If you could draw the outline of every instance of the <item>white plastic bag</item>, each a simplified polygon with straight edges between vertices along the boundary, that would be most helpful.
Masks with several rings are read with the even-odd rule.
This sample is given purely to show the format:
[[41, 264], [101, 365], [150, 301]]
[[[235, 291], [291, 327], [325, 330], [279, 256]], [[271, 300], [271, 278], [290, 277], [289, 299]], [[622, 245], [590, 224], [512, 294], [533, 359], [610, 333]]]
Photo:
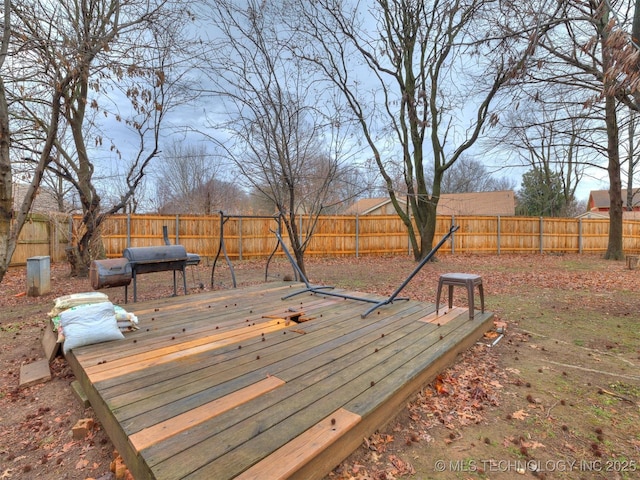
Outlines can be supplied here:
[[63, 350], [65, 354], [70, 350], [82, 346], [108, 341], [123, 339], [124, 337], [118, 327], [115, 315], [114, 305], [110, 302], [103, 302], [101, 303], [83, 305], [71, 308], [64, 311], [60, 314], [60, 320], [65, 339], [63, 346]]
[[107, 295], [101, 292], [82, 292], [63, 296], [56, 298], [54, 302], [54, 308], [47, 314], [52, 318], [57, 316], [62, 312], [70, 308], [75, 307], [80, 305], [105, 302], [110, 301]]

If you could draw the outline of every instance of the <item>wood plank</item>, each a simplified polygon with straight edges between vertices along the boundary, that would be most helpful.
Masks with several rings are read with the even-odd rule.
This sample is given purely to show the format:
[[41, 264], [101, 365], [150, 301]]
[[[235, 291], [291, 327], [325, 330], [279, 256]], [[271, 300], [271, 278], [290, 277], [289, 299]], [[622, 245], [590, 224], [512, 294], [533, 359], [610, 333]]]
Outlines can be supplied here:
[[302, 283], [282, 282], [270, 282], [270, 283], [247, 286], [239, 289], [216, 290], [208, 292], [194, 294], [185, 296], [169, 297], [131, 304], [126, 307], [137, 315], [140, 315], [171, 311], [176, 312], [187, 309], [191, 309], [204, 306], [210, 303], [218, 305], [230, 304], [236, 301], [245, 301], [248, 297], [265, 296], [273, 296], [273, 292], [278, 292], [283, 295], [296, 286], [303, 285]]
[[[413, 326], [407, 326], [402, 317], [388, 317], [382, 322], [376, 322], [357, 328], [358, 323], [351, 322], [353, 331], [335, 338], [335, 333], [329, 338], [315, 334], [306, 335], [302, 338], [292, 339], [294, 344], [284, 348], [279, 346], [273, 354], [274, 360], [265, 351], [259, 362], [252, 360], [258, 371], [244, 371], [238, 366], [232, 365], [226, 372], [224, 377], [213, 379], [200, 379], [189, 384], [194, 388], [184, 389], [178, 386], [172, 391], [154, 398], [142, 398], [136, 403], [114, 412], [129, 432], [142, 428], [148, 423], [171, 415], [175, 412], [193, 408], [195, 402], [202, 401], [229, 389], [233, 390], [241, 387], [242, 383], [250, 383], [269, 374], [278, 376], [288, 382], [300, 377], [302, 382], [289, 396], [335, 373], [336, 369], [335, 363], [339, 362], [342, 369], [365, 358], [384, 346], [408, 334], [402, 330], [420, 328], [425, 325], [414, 321]], [[398, 323], [397, 333], [390, 330], [382, 337], [380, 328]], [[186, 446], [182, 441], [177, 447], [182, 449]], [[308, 341], [316, 339], [315, 346]], [[195, 441], [197, 437], [190, 437], [190, 441]], [[111, 404], [117, 403], [114, 399], [110, 399]], [[134, 412], [138, 418], [131, 417]], [[282, 398], [286, 393], [280, 392]], [[267, 407], [266, 402], [261, 408]]]
[[57, 342], [58, 338], [57, 332], [54, 331], [52, 322], [49, 318], [46, 322], [42, 338], [42, 345], [45, 353], [45, 357], [50, 364], [60, 352], [61, 348], [61, 344]]
[[346, 434], [361, 420], [360, 416], [341, 408], [315, 425], [305, 432], [235, 478], [237, 480], [263, 480], [267, 478], [274, 480], [283, 480], [288, 478], [313, 458], [331, 446], [337, 439]]
[[172, 346], [162, 348], [139, 354], [135, 354], [115, 361], [89, 367], [85, 369], [91, 381], [95, 383], [128, 372], [145, 369], [151, 366], [164, 364], [191, 356], [200, 352], [214, 350], [223, 346], [237, 343], [258, 336], [262, 333], [267, 333], [287, 328], [284, 321], [273, 320], [253, 328], [244, 328], [191, 341], [178, 343]]
[[[271, 362], [281, 360], [300, 352], [308, 351], [323, 342], [322, 338], [314, 335], [304, 339], [296, 339], [292, 350], [279, 344], [294, 339], [285, 335], [265, 336], [265, 342], [258, 339], [254, 342], [243, 343], [243, 349], [229, 349], [216, 351], [215, 355], [206, 352], [193, 357], [193, 362], [188, 364], [182, 363], [172, 365], [169, 371], [166, 366], [153, 367], [142, 372], [129, 372], [103, 387], [110, 389], [108, 394], [111, 398], [135, 389], [144, 388], [148, 385], [152, 388], [160, 388], [163, 382], [168, 384], [173, 377], [179, 377], [180, 382], [188, 382], [192, 376], [197, 381], [201, 381], [200, 375], [209, 376], [206, 372], [200, 371], [214, 366], [217, 375], [228, 369], [234, 370], [234, 374], [247, 363], [254, 363], [256, 356], [260, 355], [262, 364], [266, 366]], [[353, 322], [353, 310], [346, 310], [338, 316], [330, 319], [328, 314], [322, 318], [300, 325], [292, 324], [292, 328], [286, 330], [293, 332], [301, 330], [307, 333], [311, 333], [335, 336], [336, 329], [340, 329], [343, 335], [349, 334], [351, 330], [365, 328], [371, 329], [372, 321], [363, 322], [359, 321]], [[397, 316], [387, 317], [386, 322], [399, 321], [402, 317]], [[146, 378], [147, 374], [154, 378]]]
[[[108, 351], [88, 346], [76, 352], [76, 357], [84, 364], [92, 362], [109, 362], [138, 353], [149, 351], [168, 345], [175, 344], [176, 337], [183, 341], [201, 338], [207, 335], [216, 334], [244, 326], [268, 322], [264, 315], [270, 315], [282, 318], [286, 315], [290, 304], [282, 304], [278, 296], [274, 301], [262, 301], [256, 304], [245, 302], [242, 308], [235, 306], [218, 313], [211, 310], [204, 311], [200, 316], [191, 314], [186, 316], [189, 322], [176, 322], [173, 313], [167, 317], [156, 316], [152, 317], [153, 321], [144, 318], [140, 318], [141, 329], [126, 335], [126, 340], [113, 343]], [[305, 308], [311, 308], [315, 305], [326, 305], [326, 300], [314, 298], [312, 302], [306, 303]]]
[[[248, 341], [242, 345], [243, 349], [218, 349], [215, 353], [205, 352], [193, 356], [188, 364], [183, 361], [169, 366], [150, 367], [144, 371], [129, 372], [110, 381], [101, 382], [100, 387], [111, 399], [114, 405], [124, 405], [114, 398], [147, 387], [162, 390], [165, 383], [168, 390], [175, 388], [176, 384], [172, 382], [174, 377], [178, 378], [179, 384], [187, 383], [191, 381], [201, 381], [210, 376], [207, 369], [214, 367], [215, 374], [219, 376], [222, 372], [233, 369], [233, 375], [245, 363], [253, 363], [258, 353], [261, 357], [262, 363], [265, 367], [270, 363], [286, 358], [299, 351], [311, 348], [318, 341], [311, 337], [295, 343], [296, 350], [290, 351], [279, 344], [294, 339], [285, 335], [264, 335], [264, 342], [261, 337], [256, 337], [255, 341]], [[342, 317], [333, 319], [327, 318], [315, 320], [302, 326], [293, 324], [293, 330], [303, 330], [307, 332], [336, 328], [336, 321], [350, 322], [354, 325], [352, 321], [352, 312], [347, 312]]]
[[[146, 342], [153, 344], [156, 337], [181, 332], [184, 327], [188, 333], [196, 319], [202, 320], [203, 325], [210, 327], [214, 319], [221, 317], [232, 324], [238, 324], [243, 312], [247, 313], [256, 306], [249, 305], [245, 298], [240, 305], [238, 300], [243, 298], [239, 292], [235, 298], [223, 298], [229, 301], [230, 308], [214, 308], [219, 305], [216, 296], [209, 293], [182, 297], [175, 297], [169, 300], [173, 303], [165, 307], [159, 306], [154, 302], [148, 302], [154, 307], [149, 307], [143, 310], [128, 310], [136, 314], [140, 321], [141, 329], [126, 335], [128, 339], [139, 339], [135, 345], [118, 342], [113, 342], [108, 350], [110, 356], [120, 351], [128, 354], [133, 349], [143, 348]], [[90, 345], [76, 350], [75, 355], [82, 362], [88, 361], [97, 354], [105, 355], [105, 350], [95, 345]], [[279, 288], [270, 293], [276, 295], [274, 307], [282, 310], [282, 305], [279, 304]], [[261, 313], [257, 313], [252, 316], [252, 321], [258, 321], [261, 317]], [[260, 302], [261, 295], [252, 300], [263, 307], [264, 301]], [[190, 303], [186, 303], [191, 297], [195, 299]], [[195, 297], [201, 297], [196, 302]], [[243, 304], [248, 305], [245, 309]]]
[[433, 312], [419, 319], [419, 321], [443, 325], [455, 318], [463, 313], [468, 313], [468, 308], [461, 307], [457, 307], [453, 306], [451, 310], [447, 307], [440, 309], [439, 313]]
[[285, 382], [275, 377], [269, 377], [264, 380], [191, 410], [166, 421], [153, 425], [130, 436], [129, 440], [136, 452], [184, 431], [207, 420], [238, 406], [285, 384]]
[[[115, 387], [120, 384], [122, 390], [131, 390], [136, 388], [133, 382], [149, 375], [156, 373], [150, 369], [146, 369], [143, 371], [137, 370], [126, 373], [121, 376], [103, 380], [105, 388]], [[109, 358], [116, 359], [126, 355], [130, 355], [135, 352], [134, 346], [130, 344], [126, 348], [121, 344], [114, 344], [109, 351], [109, 355], [104, 360], [109, 361]], [[244, 320], [240, 316], [240, 321], [236, 320], [234, 324], [223, 324], [209, 322], [207, 329], [209, 333], [226, 331], [227, 329], [236, 328], [240, 326], [245, 326]], [[197, 339], [203, 337], [204, 330], [200, 330], [198, 333], [200, 337], [196, 336], [193, 329], [188, 330], [191, 336], [185, 336], [185, 334], [178, 329], [173, 330], [165, 332], [169, 340], [173, 337], [180, 338], [192, 338], [195, 334]], [[302, 327], [296, 328], [306, 330], [310, 328], [315, 328], [324, 324], [325, 328], [330, 319], [325, 317], [325, 319], [319, 318]], [[199, 358], [193, 357], [194, 362], [205, 362], [209, 360], [209, 356], [206, 352], [199, 355]], [[162, 347], [161, 341], [154, 344], [152, 340], [152, 343], [144, 348], [144, 352]], [[156, 369], [164, 377], [168, 376], [167, 369], [165, 367]], [[325, 306], [334, 304], [335, 302], [320, 301], [318, 305]], [[135, 337], [128, 336], [127, 338], [131, 341], [137, 340], [138, 344], [142, 342]], [[97, 361], [103, 361], [103, 357], [99, 355], [93, 358]], [[80, 360], [86, 364], [88, 358], [83, 356]], [[143, 339], [147, 332], [140, 332]], [[120, 350], [116, 354], [112, 353], [116, 349]], [[171, 340], [170, 344], [175, 343], [175, 340]], [[308, 304], [304, 307], [312, 308]], [[220, 325], [221, 329], [215, 329]], [[254, 350], [260, 348], [254, 346]], [[283, 310], [281, 306], [278, 310]], [[243, 348], [248, 345], [243, 344]], [[262, 320], [263, 323], [268, 320]]]
[[86, 408], [90, 407], [90, 402], [86, 394], [79, 381], [75, 380], [71, 382], [72, 392], [82, 407]]
[[[310, 375], [308, 384], [311, 385], [336, 372], [335, 359], [357, 352], [362, 346], [381, 341], [380, 327], [393, 321], [391, 316], [383, 322], [364, 324], [351, 322], [352, 328], [358, 327], [353, 332], [339, 336], [337, 340], [329, 342], [322, 336], [315, 347], [306, 340], [312, 339], [317, 335], [306, 335], [302, 338], [291, 338], [294, 346], [286, 347], [277, 346], [272, 355], [263, 355], [258, 363], [254, 356], [252, 362], [257, 370], [244, 372], [240, 365], [230, 365], [223, 377], [212, 373], [215, 379], [199, 379], [186, 386], [177, 384], [175, 390], [153, 397], [141, 398], [135, 403], [113, 410], [130, 434], [150, 424], [191, 408], [198, 404], [242, 387], [268, 375], [275, 375], [289, 382], [299, 377], [305, 381], [306, 375]], [[361, 350], [359, 355], [367, 356], [376, 349], [372, 345], [369, 351]], [[389, 334], [384, 338], [388, 342], [392, 341], [393, 335]], [[297, 389], [306, 389], [307, 383], [302, 383]], [[184, 449], [186, 444], [182, 441], [177, 448]], [[114, 399], [109, 399], [110, 404], [120, 403]], [[414, 328], [419, 328], [421, 324], [416, 323]], [[192, 436], [189, 440], [196, 441], [196, 437]], [[401, 322], [402, 316], [394, 321]], [[212, 434], [206, 430], [205, 435]], [[329, 357], [326, 352], [332, 352]], [[266, 403], [260, 406], [266, 408]]]
[[[303, 377], [289, 382], [278, 391], [278, 396], [264, 395], [259, 405], [249, 402], [234, 412], [234, 418], [222, 416], [191, 430], [187, 439], [183, 438], [180, 444], [167, 443], [152, 447], [144, 456], [160, 479], [182, 478], [199, 465], [208, 465], [197, 471], [204, 478], [230, 478], [243, 470], [243, 465], [251, 464], [264, 452], [270, 453], [276, 445], [286, 443], [306, 429], [309, 424], [315, 423], [371, 388], [371, 382], [375, 383], [404, 364], [407, 360], [405, 353], [410, 347], [420, 350], [440, 341], [440, 336], [456, 330], [457, 326], [451, 325], [438, 328], [432, 325], [413, 321], [423, 334], [418, 336], [415, 331], [408, 331], [391, 343], [375, 351], [373, 343], [367, 348], [359, 348], [354, 354], [334, 359], [335, 363], [328, 363], [324, 368], [312, 371]], [[383, 337], [377, 334], [379, 343], [387, 340], [387, 334]], [[185, 442], [190, 442], [192, 446], [188, 448]], [[343, 362], [352, 362], [343, 367]], [[229, 445], [233, 438], [233, 446]]]
[[20, 368], [19, 387], [24, 387], [46, 382], [51, 380], [51, 373], [48, 359], [41, 359], [28, 364], [23, 364]]

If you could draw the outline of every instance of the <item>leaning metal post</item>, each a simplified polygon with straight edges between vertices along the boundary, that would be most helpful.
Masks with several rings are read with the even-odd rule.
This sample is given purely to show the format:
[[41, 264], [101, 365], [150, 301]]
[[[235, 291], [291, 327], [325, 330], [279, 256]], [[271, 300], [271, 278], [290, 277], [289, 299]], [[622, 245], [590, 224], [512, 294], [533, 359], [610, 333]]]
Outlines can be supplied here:
[[423, 267], [435, 254], [451, 235], [459, 229], [459, 226], [452, 225], [450, 229], [439, 242], [419, 264], [401, 285], [393, 292], [389, 298], [371, 307], [364, 313], [360, 316], [363, 318], [381, 306], [386, 305], [393, 302], [396, 297]]
[[227, 254], [224, 235], [224, 225], [230, 217], [226, 216], [222, 210], [219, 211], [220, 217], [220, 228], [219, 245], [217, 253], [213, 262], [211, 276], [211, 280], [210, 285], [212, 289], [214, 286], [214, 275], [217, 262], [220, 256], [221, 251], [223, 253], [226, 260], [226, 262], [229, 267], [232, 278], [233, 288], [237, 287], [234, 269], [230, 259]]

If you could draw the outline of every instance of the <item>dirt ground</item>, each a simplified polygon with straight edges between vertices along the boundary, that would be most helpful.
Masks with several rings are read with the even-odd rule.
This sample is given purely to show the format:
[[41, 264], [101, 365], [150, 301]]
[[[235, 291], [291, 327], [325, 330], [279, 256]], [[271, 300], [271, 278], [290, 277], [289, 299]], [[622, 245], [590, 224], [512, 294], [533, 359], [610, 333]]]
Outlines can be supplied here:
[[[446, 256], [426, 265], [402, 293], [415, 299], [434, 303], [438, 274], [456, 271], [482, 274], [487, 307], [507, 327], [504, 336], [493, 330], [419, 392], [388, 426], [362, 442], [362, 446], [328, 475], [327, 479], [511, 479], [515, 478], [618, 479], [640, 478], [640, 387], [639, 270], [628, 270], [623, 262], [609, 262], [592, 255]], [[47, 316], [55, 298], [65, 294], [92, 290], [87, 279], [69, 278], [67, 265], [52, 265], [52, 293], [37, 298], [25, 297], [26, 267], [12, 269], [0, 285], [0, 479], [113, 479], [110, 465], [116, 453], [90, 408], [83, 408], [70, 389], [73, 375], [62, 356], [51, 364], [52, 381], [19, 388], [20, 366], [44, 358], [40, 341]], [[307, 271], [312, 282], [389, 295], [416, 266], [410, 257], [384, 257], [380, 258], [308, 259]], [[171, 295], [172, 273], [164, 272], [138, 277], [138, 301]], [[233, 265], [238, 286], [265, 282], [264, 261], [246, 261]], [[186, 274], [191, 293], [210, 289], [211, 265], [206, 262]], [[232, 274], [225, 265], [215, 267], [214, 289], [232, 288]], [[74, 440], [71, 428], [86, 417], [97, 421], [86, 436]], [[292, 274], [286, 263], [278, 261], [271, 265], [267, 282]], [[105, 290], [113, 302], [123, 305], [123, 288]], [[455, 291], [455, 305], [465, 305], [465, 293]], [[133, 303], [125, 307], [135, 312]]]

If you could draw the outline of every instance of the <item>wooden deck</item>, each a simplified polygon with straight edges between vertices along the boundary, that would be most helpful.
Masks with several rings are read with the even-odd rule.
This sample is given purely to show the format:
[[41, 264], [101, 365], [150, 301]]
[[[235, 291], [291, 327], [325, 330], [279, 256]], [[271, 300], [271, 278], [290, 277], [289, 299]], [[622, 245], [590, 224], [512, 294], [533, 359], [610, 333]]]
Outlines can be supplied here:
[[[67, 358], [90, 401], [95, 413], [136, 479], [148, 479], [230, 479], [323, 478], [367, 437], [395, 416], [410, 397], [490, 328], [493, 314], [477, 312], [471, 321], [466, 308], [454, 308], [435, 317], [435, 305], [413, 301], [397, 301], [360, 318], [372, 304], [308, 293], [281, 300], [284, 295], [303, 289], [303, 284], [269, 283], [248, 288], [177, 297], [128, 306], [139, 317], [141, 329], [122, 340], [84, 347], [68, 353]], [[301, 324], [286, 319], [293, 314], [304, 312]], [[348, 292], [361, 297], [378, 298], [372, 295]]]

